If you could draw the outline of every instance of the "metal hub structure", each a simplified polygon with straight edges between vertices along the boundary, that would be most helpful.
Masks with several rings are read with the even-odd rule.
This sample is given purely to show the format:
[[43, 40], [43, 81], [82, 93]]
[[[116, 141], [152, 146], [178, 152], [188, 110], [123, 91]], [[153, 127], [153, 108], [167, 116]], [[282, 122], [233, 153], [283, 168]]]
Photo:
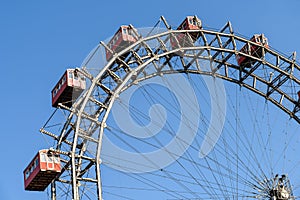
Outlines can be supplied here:
[[[239, 51], [245, 45], [258, 45], [243, 37], [234, 33], [229, 21], [221, 30], [217, 31], [203, 28], [199, 30], [172, 30], [162, 16], [160, 22], [167, 28], [155, 34], [142, 35], [138, 32], [139, 40], [118, 53], [114, 53], [113, 58], [103, 65], [101, 70], [94, 72], [86, 67], [93, 56], [100, 50], [109, 49], [104, 42], [100, 43], [82, 68], [77, 69], [86, 79], [90, 85], [78, 99], [71, 109], [60, 103], [61, 108], [68, 111], [63, 127], [60, 131], [55, 132], [46, 125], [40, 129], [40, 132], [53, 138], [56, 144], [51, 150], [60, 154], [63, 163], [61, 175], [52, 183], [51, 192], [52, 200], [59, 199], [56, 191], [65, 188], [72, 188], [72, 200], [78, 200], [90, 195], [88, 199], [97, 199], [102, 200], [101, 165], [101, 148], [104, 131], [106, 127], [106, 121], [113, 105], [120, 93], [138, 82], [157, 76], [161, 76], [178, 73], [207, 75], [234, 83], [259, 95], [279, 108], [297, 122], [300, 122], [298, 93], [300, 81], [299, 76], [300, 65], [296, 62], [296, 54], [289, 56], [283, 55], [271, 48], [266, 48], [261, 45], [263, 57], [259, 58]], [[265, 193], [269, 199], [276, 200], [293, 199], [290, 184], [285, 176], [276, 177], [271, 181], [267, 181], [268, 189]], [[171, 47], [169, 40], [179, 34], [185, 34], [187, 38], [191, 32], [201, 35], [193, 45], [178, 46], [176, 49]], [[255, 61], [251, 68], [239, 67], [236, 61], [236, 55], [247, 57]], [[210, 68], [206, 69], [201, 66], [201, 59], [211, 64]], [[87, 151], [87, 145], [94, 145], [96, 152], [93, 154]], [[174, 60], [179, 60], [180, 65], [174, 65]], [[96, 194], [89, 194], [89, 190], [97, 191]], [[121, 56], [130, 53], [126, 58]]]
[[260, 199], [279, 200], [287, 200], [292, 199], [292, 200], [296, 199], [293, 194], [292, 187], [288, 178], [287, 175], [284, 174], [280, 176], [277, 173], [274, 177], [270, 179], [266, 179], [259, 184], [262, 186], [263, 186], [263, 190], [260, 191], [261, 194], [262, 195], [256, 198]]
[[283, 200], [294, 199], [292, 189], [289, 181], [285, 174], [280, 177], [277, 175], [276, 175], [273, 180], [273, 182], [271, 187], [270, 194], [269, 192], [271, 198], [269, 199], [276, 200]]

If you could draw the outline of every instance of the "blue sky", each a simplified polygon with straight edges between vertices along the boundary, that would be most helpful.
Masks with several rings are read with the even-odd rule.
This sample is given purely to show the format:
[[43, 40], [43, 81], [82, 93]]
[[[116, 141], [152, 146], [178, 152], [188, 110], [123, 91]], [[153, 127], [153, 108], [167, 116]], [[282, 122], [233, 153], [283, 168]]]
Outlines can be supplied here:
[[53, 1], [1, 1], [0, 2], [0, 63], [2, 75], [0, 80], [1, 96], [0, 102], [1, 110], [0, 119], [1, 123], [1, 144], [0, 148], [1, 162], [0, 199], [10, 200], [21, 199], [25, 200], [46, 199], [46, 193], [26, 192], [23, 189], [22, 171], [39, 149], [48, 147], [46, 140], [38, 131], [53, 111], [51, 107], [50, 91], [66, 68], [75, 66], [79, 66], [89, 51], [101, 41], [113, 35], [121, 24], [132, 24], [136, 27], [152, 27], [163, 14], [170, 24], [175, 26], [180, 23], [186, 15], [197, 15], [202, 21], [205, 26], [219, 29], [229, 20], [233, 24], [234, 31], [250, 37], [253, 33], [263, 33], [268, 37], [270, 45], [286, 54], [290, 54], [294, 51], [300, 52], [300, 39], [299, 35], [300, 27], [300, 4], [299, 0], [279, 1], [264, 0], [242, 1], [237, 0], [229, 1], [218, 0], [212, 1], [200, 1], [195, 0], [187, 1], [160, 1], [156, 0], [148, 1], [98, 1], [94, 0], [84, 1], [73, 0]]

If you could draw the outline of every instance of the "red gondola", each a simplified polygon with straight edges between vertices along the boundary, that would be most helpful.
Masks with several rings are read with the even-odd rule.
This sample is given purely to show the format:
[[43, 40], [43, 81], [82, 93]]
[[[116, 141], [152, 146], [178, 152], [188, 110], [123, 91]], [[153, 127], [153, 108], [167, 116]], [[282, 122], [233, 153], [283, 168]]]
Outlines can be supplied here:
[[58, 107], [58, 104], [61, 103], [67, 107], [71, 107], [73, 103], [83, 91], [86, 87], [86, 85], [85, 78], [77, 73], [75, 69], [67, 69], [66, 71], [61, 78], [54, 88], [51, 93], [52, 95], [52, 106], [54, 107]]
[[[263, 56], [262, 53], [262, 47], [260, 47], [257, 45], [247, 44], [245, 44], [240, 51], [241, 52], [255, 57], [260, 58]], [[236, 57], [238, 64], [239, 65], [243, 67], [251, 67], [257, 60], [241, 55], [236, 55]], [[256, 34], [249, 40], [263, 46], [266, 48], [269, 48], [267, 38], [262, 34]], [[249, 51], [250, 49], [250, 53]]]
[[[193, 44], [200, 36], [199, 32], [192, 32], [187, 34], [189, 34], [190, 35], [183, 34], [185, 33], [177, 34], [176, 35], [176, 39], [175, 38], [171, 38], [171, 44], [173, 49], [179, 47], [177, 43], [178, 42], [181, 47], [190, 46], [194, 45]], [[177, 29], [178, 30], [200, 30], [202, 27], [202, 23], [200, 19], [195, 16], [187, 16], [180, 25]], [[177, 39], [177, 41], [175, 40]], [[191, 40], [192, 38], [192, 42]]]
[[34, 158], [23, 172], [24, 178], [24, 180], [25, 190], [36, 191], [44, 191], [47, 187], [56, 177], [61, 171], [60, 159], [58, 155], [51, 153], [47, 150], [40, 150]]
[[[127, 26], [123, 25], [125, 26], [121, 26], [112, 38], [108, 43], [107, 46], [115, 53], [117, 53], [121, 51], [138, 40], [138, 39], [131, 27]], [[113, 54], [108, 50], [106, 48], [106, 60], [108, 61], [112, 58]], [[128, 56], [125, 53], [124, 57]]]

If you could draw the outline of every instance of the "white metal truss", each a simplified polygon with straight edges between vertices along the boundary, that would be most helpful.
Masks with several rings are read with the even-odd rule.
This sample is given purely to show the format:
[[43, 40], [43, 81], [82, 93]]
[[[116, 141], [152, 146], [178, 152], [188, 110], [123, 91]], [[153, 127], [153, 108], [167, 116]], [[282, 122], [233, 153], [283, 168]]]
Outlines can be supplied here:
[[[91, 82], [90, 86], [70, 109], [61, 104], [60, 107], [70, 112], [61, 132], [52, 133], [43, 127], [40, 131], [56, 140], [58, 146], [51, 150], [60, 153], [63, 162], [62, 173], [52, 184], [52, 200], [59, 199], [56, 195], [55, 183], [60, 182], [72, 188], [72, 199], [77, 200], [81, 199], [82, 192], [80, 188], [86, 183], [97, 190], [97, 199], [102, 200], [101, 177], [100, 171], [101, 161], [100, 157], [102, 140], [107, 118], [114, 102], [120, 93], [133, 84], [156, 76], [177, 73], [190, 73], [211, 76], [235, 83], [263, 97], [278, 107], [300, 124], [300, 116], [298, 112], [300, 106], [297, 94], [300, 82], [299, 75], [300, 66], [296, 61], [295, 54], [290, 57], [281, 54], [271, 48], [267, 48], [234, 33], [229, 22], [220, 31], [216, 31], [203, 28], [199, 30], [172, 30], [163, 17], [167, 29], [163, 32], [145, 37], [140, 37], [138, 41], [113, 56], [97, 75], [93, 75], [84, 68], [76, 69]], [[188, 33], [197, 33], [200, 38], [192, 45], [179, 46], [173, 49], [170, 40], [180, 34], [190, 35]], [[258, 45], [262, 50], [262, 57], [258, 57], [239, 51], [245, 45]], [[237, 66], [236, 55], [247, 57], [255, 61], [251, 68]], [[86, 142], [97, 144], [97, 152], [95, 157], [86, 151]], [[198, 60], [205, 60], [218, 65], [213, 65], [208, 69], [202, 68]], [[181, 65], [173, 65], [175, 59], [180, 59]], [[144, 70], [149, 64], [153, 66], [153, 70]], [[102, 41], [99, 47], [108, 48]], [[130, 52], [126, 59], [121, 56]], [[94, 108], [88, 112], [87, 106]], [[153, 43], [158, 44], [154, 49]]]

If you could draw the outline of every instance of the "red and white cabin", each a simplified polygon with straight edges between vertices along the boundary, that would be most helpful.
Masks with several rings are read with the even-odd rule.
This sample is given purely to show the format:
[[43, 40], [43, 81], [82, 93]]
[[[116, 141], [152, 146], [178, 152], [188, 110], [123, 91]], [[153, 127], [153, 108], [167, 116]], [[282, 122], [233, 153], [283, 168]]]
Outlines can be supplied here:
[[59, 102], [60, 103], [68, 107], [72, 106], [74, 102], [85, 89], [86, 87], [86, 82], [84, 77], [77, 73], [75, 69], [67, 69], [59, 81], [53, 89], [51, 93], [52, 97], [52, 106], [54, 107], [58, 107]]
[[[171, 38], [171, 42], [172, 48], [178, 48], [177, 40], [181, 47], [187, 46], [191, 46], [200, 36], [199, 32], [191, 32], [193, 33], [189, 33], [188, 32], [189, 36], [183, 33], [177, 34], [176, 35], [177, 42], [175, 39], [176, 38]], [[187, 16], [183, 21], [178, 27], [177, 30], [200, 30], [202, 27], [202, 23], [200, 19], [198, 17], [194, 16]], [[192, 41], [190, 41], [189, 35], [192, 39]]]
[[46, 149], [42, 150], [40, 150], [27, 167], [23, 172], [24, 180], [25, 190], [36, 191], [44, 191], [47, 187], [56, 177], [61, 171], [61, 168], [60, 159], [58, 155], [54, 153], [51, 153]]
[[[260, 58], [263, 56], [262, 53], [262, 47], [261, 47], [257, 45], [249, 44], [250, 45], [246, 44], [241, 48], [240, 52], [250, 55], [255, 57]], [[243, 67], [251, 67], [256, 61], [257, 60], [241, 55], [236, 55], [236, 57], [238, 65], [242, 66]], [[265, 34], [256, 34], [249, 40], [260, 45], [263, 45], [265, 48], [269, 48], [267, 38], [263, 35]], [[250, 53], [249, 51], [250, 49]]]
[[[108, 43], [107, 46], [115, 53], [117, 53], [121, 51], [138, 40], [138, 39], [131, 27], [124, 25], [122, 26], [121, 26], [112, 38]], [[106, 48], [106, 60], [108, 61], [112, 58], [113, 54], [108, 50]], [[124, 57], [128, 56], [125, 53]]]

